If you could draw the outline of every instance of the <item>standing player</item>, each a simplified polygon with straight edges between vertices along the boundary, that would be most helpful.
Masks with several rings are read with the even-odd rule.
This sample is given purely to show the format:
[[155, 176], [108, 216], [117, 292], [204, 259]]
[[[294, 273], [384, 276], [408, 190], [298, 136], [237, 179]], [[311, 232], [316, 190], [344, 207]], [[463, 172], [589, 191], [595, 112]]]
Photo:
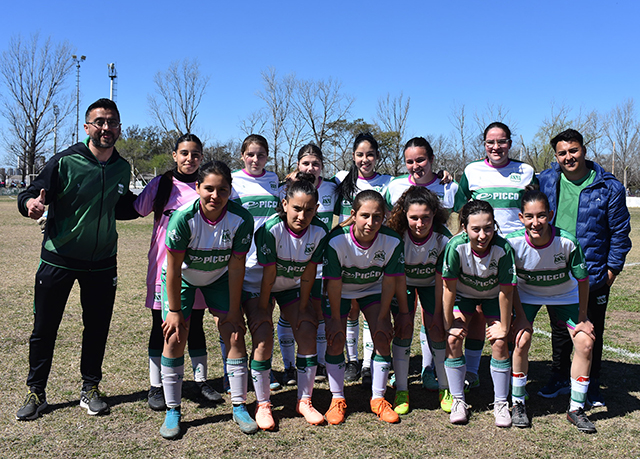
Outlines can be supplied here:
[[28, 391], [25, 402], [16, 415], [18, 420], [35, 420], [47, 406], [45, 390], [52, 363], [56, 338], [69, 294], [76, 280], [79, 284], [83, 326], [81, 361], [82, 388], [80, 395], [80, 404], [91, 416], [109, 413], [109, 406], [102, 398], [98, 386], [102, 378], [102, 366], [115, 298], [117, 282], [116, 258], [117, 244], [116, 219], [131, 219], [139, 217], [132, 206], [135, 196], [129, 191], [130, 165], [118, 153], [114, 146], [121, 132], [120, 114], [115, 103], [108, 99], [99, 99], [88, 107], [85, 116], [86, 139], [53, 156], [28, 188], [17, 197], [18, 209], [23, 216], [38, 220], [48, 204], [48, 213], [34, 290], [34, 326], [29, 342], [29, 374], [27, 380]]
[[[405, 165], [409, 173], [395, 178], [390, 182], [385, 193], [388, 208], [392, 209], [399, 198], [409, 187], [414, 186], [424, 187], [437, 195], [445, 209], [449, 211], [454, 205], [455, 196], [458, 189], [458, 184], [452, 181], [445, 183], [433, 172], [434, 153], [431, 146], [427, 140], [421, 137], [415, 137], [407, 142], [404, 148]], [[423, 357], [421, 374], [423, 387], [429, 390], [440, 390], [442, 395], [443, 386], [436, 381], [433, 369], [432, 351], [424, 324], [431, 319], [425, 317], [425, 309], [421, 308], [422, 324], [420, 332], [420, 339]], [[445, 406], [449, 406], [451, 397], [445, 397], [449, 402], [445, 402]], [[444, 352], [444, 347], [440, 350]], [[446, 378], [444, 382], [446, 388]]]
[[[493, 122], [487, 126], [483, 133], [483, 141], [486, 155], [484, 159], [475, 161], [466, 166], [455, 199], [454, 210], [458, 212], [466, 202], [472, 199], [484, 200], [490, 203], [494, 211], [500, 234], [504, 237], [511, 232], [523, 228], [518, 216], [522, 195], [526, 186], [537, 182], [534, 169], [528, 164], [509, 158], [509, 151], [512, 145], [511, 132], [508, 126], [500, 122]], [[478, 371], [484, 343], [484, 319], [479, 312], [473, 317], [469, 326], [469, 333], [465, 341], [465, 356], [467, 360], [467, 374], [465, 378], [467, 387], [474, 388], [479, 386]]]
[[516, 299], [516, 321], [513, 328], [516, 338], [513, 359], [512, 399], [513, 403], [513, 426], [529, 428], [530, 424], [525, 407], [525, 391], [528, 369], [528, 353], [531, 343], [533, 322], [538, 311], [544, 305], [555, 311], [555, 316], [565, 324], [576, 348], [571, 371], [571, 398], [567, 419], [581, 431], [588, 433], [596, 432], [595, 427], [583, 412], [589, 385], [589, 372], [591, 364], [591, 354], [595, 337], [593, 324], [587, 319], [587, 308], [589, 292], [588, 274], [582, 250], [578, 242], [571, 234], [553, 227], [548, 223], [554, 218], [546, 194], [533, 188], [524, 193], [520, 218], [525, 228], [510, 234], [507, 238], [514, 251], [518, 280], [518, 291], [521, 307]]
[[218, 318], [218, 328], [225, 345], [227, 366], [233, 406], [233, 418], [244, 433], [251, 434], [257, 432], [257, 426], [246, 410], [247, 378], [247, 357], [244, 339], [245, 330], [241, 307], [242, 283], [245, 271], [245, 257], [250, 246], [253, 233], [253, 220], [250, 214], [237, 203], [230, 201], [232, 177], [227, 165], [219, 161], [214, 161], [203, 166], [199, 173], [196, 188], [200, 198], [183, 206], [174, 213], [169, 222], [166, 239], [167, 255], [163, 271], [163, 330], [165, 341], [162, 358], [162, 380], [167, 409], [165, 419], [159, 433], [166, 439], [176, 439], [180, 434], [182, 376], [184, 372], [184, 352], [196, 290], [200, 290], [211, 313]]
[[496, 224], [492, 207], [488, 202], [474, 199], [463, 206], [459, 215], [462, 232], [453, 237], [446, 246], [442, 273], [444, 325], [448, 335], [445, 368], [453, 400], [450, 418], [450, 423], [459, 424], [468, 422], [468, 413], [464, 393], [466, 365], [462, 350], [462, 341], [467, 334], [469, 322], [479, 304], [488, 324], [486, 334], [492, 346], [491, 368], [494, 390], [494, 414], [496, 427], [511, 427], [508, 400], [511, 364], [507, 342], [513, 310], [512, 306], [513, 288], [516, 283], [513, 251], [506, 240], [496, 234]]
[[[310, 296], [316, 273], [316, 265], [322, 261], [325, 237], [328, 232], [326, 226], [315, 217], [318, 204], [318, 192], [313, 183], [315, 179], [314, 175], [299, 172], [297, 180], [287, 186], [284, 197], [276, 215], [270, 217], [264, 225], [257, 230], [255, 238], [259, 263], [263, 266], [263, 274], [258, 313], [252, 315], [249, 324], [254, 341], [258, 341], [252, 361], [252, 373], [255, 380], [263, 381], [264, 386], [255, 386], [258, 405], [270, 404], [270, 393], [266, 373], [271, 370], [270, 360], [273, 347], [273, 329], [271, 319], [273, 307], [272, 296], [278, 301], [282, 318], [292, 325], [296, 342], [298, 346], [297, 369], [298, 401], [295, 409], [312, 425], [323, 424], [324, 418], [313, 406], [311, 400], [317, 365], [316, 337], [318, 312], [314, 310], [310, 300]], [[275, 424], [270, 409], [257, 409], [256, 423], [262, 430], [274, 430]], [[265, 373], [259, 377], [260, 372]]]
[[[374, 190], [383, 195], [392, 177], [388, 175], [384, 175], [376, 173], [376, 164], [380, 157], [378, 142], [369, 132], [358, 134], [353, 145], [353, 164], [348, 172], [340, 172], [333, 178], [337, 185], [338, 200], [336, 204], [336, 213], [339, 217], [339, 221], [343, 222], [350, 217], [353, 201], [358, 192], [365, 190]], [[347, 319], [346, 345], [347, 359], [345, 374], [345, 380], [350, 382], [359, 380], [360, 370], [358, 366], [359, 310], [356, 302], [352, 302], [352, 306]], [[368, 324], [365, 319], [363, 326], [363, 361], [362, 366], [363, 384], [371, 385], [371, 361], [373, 350], [373, 342]]]
[[[386, 224], [404, 238], [405, 269], [408, 297], [407, 302], [410, 313], [411, 333], [413, 329], [414, 309], [416, 302], [416, 294], [420, 299], [423, 323], [422, 329], [428, 332], [434, 351], [440, 401], [443, 410], [450, 412], [452, 400], [444, 371], [445, 351], [446, 347], [442, 312], [442, 260], [444, 249], [451, 236], [445, 226], [448, 216], [442, 205], [438, 196], [424, 187], [412, 186], [399, 197]], [[407, 337], [395, 336], [393, 340], [393, 360], [395, 375], [396, 392], [394, 410], [399, 414], [406, 414], [409, 410], [408, 377], [410, 350], [412, 333]], [[398, 312], [392, 304], [392, 311], [396, 317]], [[432, 352], [428, 347], [423, 352]]]
[[[161, 378], [161, 358], [163, 346], [161, 286], [162, 265], [166, 257], [166, 230], [171, 214], [181, 206], [199, 198], [195, 189], [198, 170], [202, 160], [202, 144], [199, 138], [192, 134], [186, 134], [178, 138], [173, 153], [173, 159], [176, 164], [175, 168], [153, 179], [145, 188], [135, 201], [134, 207], [142, 217], [154, 212], [154, 225], [148, 257], [149, 261], [147, 277], [147, 293], [145, 305], [152, 311], [152, 327], [149, 339], [149, 360], [150, 388], [147, 401], [151, 409], [161, 411], [166, 409]], [[222, 401], [222, 397], [207, 383], [207, 360], [206, 341], [203, 328], [203, 321], [206, 304], [201, 293], [198, 289], [191, 316], [188, 339], [190, 356], [192, 363], [194, 377], [203, 397], [212, 402]]]
[[[403, 245], [401, 238], [395, 232], [381, 225], [385, 216], [385, 201], [377, 191], [367, 190], [357, 194], [354, 200], [350, 218], [330, 233], [327, 243], [323, 271], [329, 303], [323, 307], [325, 317], [327, 337], [327, 369], [332, 399], [331, 405], [325, 416], [329, 424], [341, 424], [344, 420], [347, 406], [344, 395], [344, 374], [345, 370], [344, 347], [347, 315], [354, 299], [369, 323], [375, 346], [375, 356], [373, 360], [371, 409], [382, 420], [392, 423], [400, 421], [398, 415], [384, 398], [391, 360], [390, 344], [392, 331], [389, 309], [393, 296], [397, 295], [399, 306], [397, 329], [401, 337], [409, 333], [410, 320], [406, 302]], [[397, 277], [402, 277], [401, 282], [397, 282]]]

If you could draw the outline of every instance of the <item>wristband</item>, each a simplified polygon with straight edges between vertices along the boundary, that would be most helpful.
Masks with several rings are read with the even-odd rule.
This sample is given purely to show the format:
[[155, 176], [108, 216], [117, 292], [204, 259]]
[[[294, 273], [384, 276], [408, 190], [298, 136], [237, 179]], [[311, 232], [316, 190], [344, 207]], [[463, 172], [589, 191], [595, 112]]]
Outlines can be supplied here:
[[182, 311], [180, 310], [174, 310], [168, 309], [169, 312], [178, 313]]

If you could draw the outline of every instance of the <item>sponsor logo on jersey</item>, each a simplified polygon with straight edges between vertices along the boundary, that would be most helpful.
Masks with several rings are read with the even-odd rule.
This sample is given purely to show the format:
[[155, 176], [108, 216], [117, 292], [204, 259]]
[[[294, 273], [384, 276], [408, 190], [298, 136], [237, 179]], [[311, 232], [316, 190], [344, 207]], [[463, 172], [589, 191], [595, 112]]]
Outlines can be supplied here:
[[475, 199], [487, 201], [494, 200], [502, 200], [517, 201], [521, 200], [519, 192], [497, 192], [491, 193], [484, 192], [478, 193], [475, 197]]
[[231, 242], [231, 235], [230, 230], [226, 229], [224, 229], [222, 233], [222, 241], [223, 243], [227, 243]]
[[326, 195], [322, 197], [322, 203], [324, 206], [328, 206], [331, 205], [332, 198], [331, 195]]
[[428, 265], [426, 266], [419, 265], [406, 268], [406, 272], [407, 276], [412, 277], [418, 277], [423, 278], [432, 276], [435, 272], [435, 266]]
[[384, 262], [386, 258], [386, 252], [383, 250], [378, 250], [374, 255], [373, 260], [376, 261], [380, 262]]
[[176, 230], [171, 230], [167, 232], [167, 235], [171, 241], [176, 242], [180, 241], [181, 240], [180, 236], [176, 233]]
[[274, 200], [275, 201], [248, 201], [242, 204], [245, 209], [250, 210], [256, 209], [259, 208], [274, 208], [274, 210], [277, 206], [278, 202]]
[[515, 172], [510, 174], [509, 179], [512, 182], [517, 182], [517, 183], [521, 182], [522, 178], [520, 173], [515, 173]]
[[301, 275], [305, 268], [305, 266], [301, 266], [291, 265], [286, 266], [278, 262], [277, 266], [278, 274], [283, 273], [287, 275], [293, 273], [295, 277], [296, 275], [298, 278], [300, 274]]
[[315, 243], [307, 243], [305, 247], [304, 253], [305, 255], [309, 255], [312, 254], [315, 249]]
[[195, 255], [189, 255], [190, 260], [193, 264], [197, 263], [202, 264], [206, 264], [227, 263], [231, 256], [229, 253], [225, 255], [221, 255], [211, 256], [204, 257]]
[[268, 247], [266, 243], [261, 247], [261, 251], [265, 256], [270, 254], [271, 252], [270, 248]]
[[564, 264], [566, 261], [566, 257], [564, 253], [558, 253], [554, 254], [554, 263], [557, 264]]

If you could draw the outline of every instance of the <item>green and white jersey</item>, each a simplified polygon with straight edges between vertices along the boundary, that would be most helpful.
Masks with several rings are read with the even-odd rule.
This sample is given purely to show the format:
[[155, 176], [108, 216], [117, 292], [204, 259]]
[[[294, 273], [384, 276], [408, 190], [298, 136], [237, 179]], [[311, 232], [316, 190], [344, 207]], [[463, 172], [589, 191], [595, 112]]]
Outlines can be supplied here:
[[364, 247], [357, 242], [352, 232], [353, 224], [346, 227], [337, 227], [329, 235], [325, 250], [323, 273], [323, 279], [342, 279], [342, 298], [349, 299], [358, 299], [369, 295], [382, 293], [382, 276], [404, 276], [404, 256], [403, 249], [404, 245], [399, 235], [387, 227], [382, 226], [376, 237], [368, 247]]
[[[336, 191], [337, 185], [335, 182], [319, 177], [319, 184], [317, 187], [319, 197], [317, 215], [318, 219], [330, 229], [333, 225], [333, 218], [337, 200], [337, 195]], [[285, 197], [287, 183], [282, 183], [277, 194], [281, 200]]]
[[481, 257], [472, 250], [467, 233], [463, 232], [451, 238], [445, 249], [442, 273], [443, 279], [452, 280], [458, 280], [457, 287], [457, 295], [467, 298], [476, 299], [483, 299], [498, 298], [500, 285], [516, 285], [516, 271], [513, 250], [505, 239], [496, 234], [489, 249]]
[[315, 216], [309, 226], [302, 234], [297, 235], [291, 231], [279, 215], [274, 215], [261, 227], [256, 231], [255, 238], [257, 249], [258, 262], [262, 266], [277, 265], [277, 275], [275, 283], [272, 288], [272, 292], [278, 292], [293, 289], [300, 287], [300, 277], [309, 263], [321, 264], [323, 259], [325, 237], [328, 232], [327, 227]]
[[[221, 216], [214, 222], [207, 219], [200, 209], [200, 200], [198, 199], [181, 207], [173, 213], [169, 221], [166, 234], [166, 248], [172, 252], [185, 252], [185, 257], [182, 266], [182, 278], [193, 286], [206, 286], [211, 284], [227, 272], [229, 259], [232, 253], [245, 254], [250, 249], [253, 233], [253, 222], [250, 214], [237, 203], [229, 201]], [[166, 258], [162, 271], [166, 274]]]
[[498, 223], [502, 236], [524, 227], [518, 217], [523, 192], [525, 187], [532, 183], [537, 183], [534, 169], [526, 163], [511, 159], [502, 167], [493, 167], [486, 158], [472, 162], [465, 168], [455, 199], [454, 211], [458, 212], [470, 199], [484, 200], [490, 203], [494, 209], [495, 219]]
[[[261, 176], [254, 176], [242, 169], [232, 172], [232, 193], [230, 199], [242, 205], [252, 216], [254, 220], [254, 227], [256, 231], [270, 216], [274, 214], [279, 201], [278, 194], [278, 178], [276, 174], [265, 170]], [[245, 279], [243, 289], [253, 293], [259, 292], [262, 278], [262, 267], [258, 264], [255, 244], [252, 239], [251, 247], [247, 255]]]
[[[376, 173], [371, 178], [364, 178], [358, 177], [356, 184], [358, 192], [371, 189], [377, 191], [384, 196], [386, 188], [393, 177], [389, 175], [384, 175]], [[337, 200], [335, 209], [335, 213], [339, 218], [339, 222], [342, 222], [349, 218], [352, 207], [350, 202], [344, 198], [342, 201]], [[331, 179], [334, 183], [338, 184], [347, 176], [348, 172], [346, 171], [340, 171]]]
[[577, 240], [568, 232], [551, 226], [552, 232], [551, 240], [544, 247], [537, 247], [533, 245], [524, 229], [512, 233], [506, 238], [514, 250], [518, 285], [518, 291], [522, 302], [537, 305], [559, 305], [574, 304], [579, 302], [578, 287], [577, 281], [588, 281], [588, 275], [583, 252]]
[[400, 197], [406, 190], [412, 186], [418, 186], [425, 187], [436, 194], [439, 198], [444, 208], [448, 210], [454, 208], [455, 196], [458, 190], [458, 185], [455, 181], [447, 184], [441, 184], [440, 180], [437, 176], [430, 182], [426, 184], [415, 184], [409, 173], [392, 179], [389, 184], [385, 192], [384, 196], [389, 210], [391, 210]]
[[442, 272], [442, 267], [444, 251], [447, 243], [451, 237], [450, 231], [443, 227], [436, 229], [432, 229], [428, 237], [423, 242], [416, 242], [411, 235], [410, 231], [406, 231], [403, 237], [404, 241], [405, 267], [406, 280], [407, 286], [424, 287], [428, 287], [435, 286], [435, 278], [436, 272]]

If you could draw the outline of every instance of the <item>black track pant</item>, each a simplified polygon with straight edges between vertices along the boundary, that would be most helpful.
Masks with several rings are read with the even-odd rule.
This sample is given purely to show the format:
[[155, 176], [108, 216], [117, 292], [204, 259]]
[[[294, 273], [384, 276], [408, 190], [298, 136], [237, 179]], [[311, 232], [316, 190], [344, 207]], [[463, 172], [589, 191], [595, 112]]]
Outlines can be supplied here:
[[[53, 266], [41, 262], [36, 277], [34, 296], [34, 326], [30, 341], [30, 350], [29, 357], [30, 369], [27, 381], [29, 387], [39, 392], [44, 391], [51, 368], [57, 333], [69, 295], [75, 281], [79, 281], [84, 330], [82, 335], [81, 372], [84, 389], [100, 382], [102, 378], [102, 366], [115, 297], [117, 280], [117, 267], [102, 271], [74, 271]], [[67, 367], [69, 362], [63, 362]]]
[[[594, 344], [591, 369], [590, 375], [590, 379], [599, 380], [600, 374], [603, 345], [603, 337], [605, 322], [606, 310], [609, 298], [610, 286], [605, 285], [595, 290], [589, 291], [588, 316], [589, 320], [593, 323], [596, 339]], [[553, 354], [552, 371], [567, 379], [570, 375], [571, 357], [573, 346], [568, 330], [564, 324], [559, 324], [552, 309], [549, 309], [550, 320], [552, 331], [552, 340]]]

